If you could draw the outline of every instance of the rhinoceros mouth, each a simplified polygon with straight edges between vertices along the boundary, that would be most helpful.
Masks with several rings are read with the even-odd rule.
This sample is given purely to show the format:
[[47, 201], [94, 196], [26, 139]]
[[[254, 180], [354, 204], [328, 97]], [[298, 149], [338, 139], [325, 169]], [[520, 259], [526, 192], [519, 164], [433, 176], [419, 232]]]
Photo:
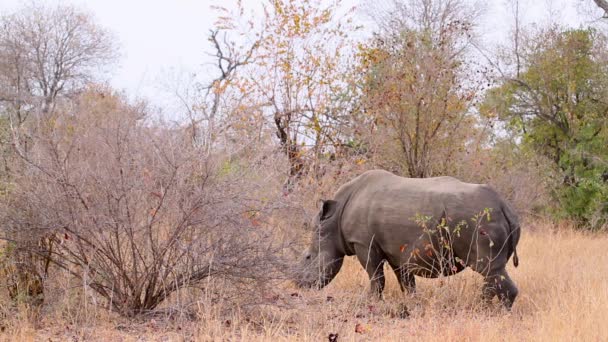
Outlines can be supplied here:
[[326, 266], [321, 269], [315, 267], [317, 262], [304, 261], [305, 267], [301, 268], [299, 274], [296, 275], [296, 285], [301, 288], [308, 288], [321, 289], [330, 283], [339, 271], [341, 267], [343, 259], [341, 258], [337, 258], [326, 264]]
[[303, 271], [296, 275], [295, 280], [296, 285], [301, 288], [319, 289], [323, 287], [328, 283], [329, 283], [329, 279], [323, 275], [316, 272], [307, 271]]
[[296, 285], [300, 288], [310, 289], [316, 287], [316, 281], [296, 281]]

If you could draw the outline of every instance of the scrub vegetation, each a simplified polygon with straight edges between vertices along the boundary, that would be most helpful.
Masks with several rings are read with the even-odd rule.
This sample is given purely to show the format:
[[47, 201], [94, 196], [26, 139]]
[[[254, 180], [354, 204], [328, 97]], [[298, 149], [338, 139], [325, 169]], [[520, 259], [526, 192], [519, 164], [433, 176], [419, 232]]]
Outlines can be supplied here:
[[[592, 9], [588, 27], [575, 27], [555, 21], [545, 25], [527, 25], [519, 18], [526, 5], [516, 0], [504, 4], [513, 19], [508, 42], [489, 43], [479, 24], [486, 19], [482, 4], [465, 0], [394, 0], [352, 9], [337, 0], [267, 0], [254, 9], [239, 1], [232, 7], [212, 6], [218, 17], [207, 37], [214, 67], [200, 74], [167, 80], [165, 96], [182, 107], [159, 109], [107, 85], [107, 76], [119, 60], [120, 48], [110, 29], [99, 26], [92, 14], [72, 5], [31, 2], [10, 13], [0, 13], [0, 340], [301, 340], [305, 341], [378, 340], [602, 340], [608, 333], [602, 319], [608, 312], [608, 233], [608, 36], [604, 24], [605, 1], [580, 0]], [[470, 270], [437, 279], [417, 278], [417, 293], [403, 293], [389, 268], [383, 301], [369, 294], [368, 276], [356, 259], [347, 256], [337, 277], [321, 291], [296, 287], [297, 262], [310, 245], [312, 224], [321, 200], [330, 199], [341, 185], [370, 169], [383, 169], [404, 177], [452, 176], [467, 182], [490, 184], [520, 216], [519, 268], [507, 267], [520, 292], [511, 312], [481, 300], [482, 277]], [[369, 26], [358, 25], [364, 15]]]

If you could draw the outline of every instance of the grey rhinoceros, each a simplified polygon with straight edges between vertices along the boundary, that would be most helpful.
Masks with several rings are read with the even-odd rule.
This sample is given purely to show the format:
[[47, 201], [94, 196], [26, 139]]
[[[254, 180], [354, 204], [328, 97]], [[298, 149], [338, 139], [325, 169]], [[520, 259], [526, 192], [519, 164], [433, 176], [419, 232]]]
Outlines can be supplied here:
[[440, 177], [420, 179], [400, 177], [386, 171], [374, 170], [364, 173], [340, 187], [333, 200], [325, 200], [320, 211], [314, 220], [315, 232], [312, 243], [302, 262], [298, 285], [323, 287], [333, 279], [341, 268], [344, 256], [356, 255], [370, 277], [372, 291], [381, 295], [384, 287], [383, 263], [388, 262], [397, 275], [402, 291], [414, 292], [415, 288], [415, 276], [432, 277], [455, 274], [468, 267], [484, 276], [482, 298], [489, 302], [497, 295], [506, 308], [510, 309], [518, 293], [517, 288], [504, 269], [512, 254], [515, 267], [518, 263], [516, 247], [520, 237], [520, 228], [517, 216], [497, 192], [487, 185], [465, 183], [451, 177]]

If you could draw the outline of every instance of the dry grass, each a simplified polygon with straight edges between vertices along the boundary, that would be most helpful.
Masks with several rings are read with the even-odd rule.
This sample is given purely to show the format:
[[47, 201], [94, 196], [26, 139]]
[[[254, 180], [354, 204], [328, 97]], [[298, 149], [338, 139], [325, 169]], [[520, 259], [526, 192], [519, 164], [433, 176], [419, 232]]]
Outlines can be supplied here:
[[[399, 290], [395, 277], [390, 272], [384, 302], [368, 298], [366, 275], [356, 260], [349, 258], [335, 281], [323, 291], [300, 291], [288, 285], [274, 301], [282, 305], [235, 309], [222, 304], [200, 301], [200, 319], [194, 321], [157, 318], [138, 321], [127, 321], [98, 309], [86, 319], [67, 319], [65, 314], [52, 313], [38, 314], [39, 320], [33, 320], [34, 314], [25, 308], [14, 310], [14, 317], [5, 317], [0, 340], [120, 340], [125, 341], [148, 340], [291, 340], [318, 341], [327, 340], [330, 333], [338, 334], [338, 340], [402, 340], [411, 339], [429, 341], [520, 341], [524, 340], [569, 341], [601, 341], [608, 337], [608, 326], [603, 322], [608, 313], [608, 235], [576, 232], [563, 227], [557, 229], [546, 224], [529, 224], [518, 248], [521, 261], [520, 268], [509, 267], [509, 272], [521, 291], [512, 312], [505, 312], [497, 306], [489, 309], [481, 307], [479, 300], [481, 277], [468, 270], [455, 277], [434, 280], [418, 280], [418, 294], [414, 297], [404, 296]], [[412, 315], [403, 320], [396, 314], [405, 302]], [[354, 331], [358, 323], [360, 332]]]

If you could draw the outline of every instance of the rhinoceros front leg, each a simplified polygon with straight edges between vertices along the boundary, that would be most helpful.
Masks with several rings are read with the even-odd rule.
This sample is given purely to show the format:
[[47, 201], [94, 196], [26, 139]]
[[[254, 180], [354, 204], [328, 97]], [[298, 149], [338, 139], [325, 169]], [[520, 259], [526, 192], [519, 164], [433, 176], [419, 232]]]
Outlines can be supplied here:
[[371, 285], [370, 290], [372, 294], [382, 299], [382, 294], [385, 284], [385, 279], [383, 266], [385, 259], [383, 253], [372, 246], [367, 248], [363, 246], [355, 246], [355, 252], [358, 259], [367, 272], [370, 280]]
[[390, 264], [397, 277], [402, 293], [407, 291], [408, 294], [414, 294], [416, 289], [415, 278], [413, 274], [407, 270], [407, 268], [403, 266], [400, 267], [392, 264]]
[[486, 303], [490, 303], [494, 296], [498, 296], [499, 299], [506, 308], [510, 310], [514, 301], [518, 294], [518, 290], [514, 283], [509, 276], [504, 268], [494, 271], [492, 271], [485, 277], [482, 292], [482, 297]]

